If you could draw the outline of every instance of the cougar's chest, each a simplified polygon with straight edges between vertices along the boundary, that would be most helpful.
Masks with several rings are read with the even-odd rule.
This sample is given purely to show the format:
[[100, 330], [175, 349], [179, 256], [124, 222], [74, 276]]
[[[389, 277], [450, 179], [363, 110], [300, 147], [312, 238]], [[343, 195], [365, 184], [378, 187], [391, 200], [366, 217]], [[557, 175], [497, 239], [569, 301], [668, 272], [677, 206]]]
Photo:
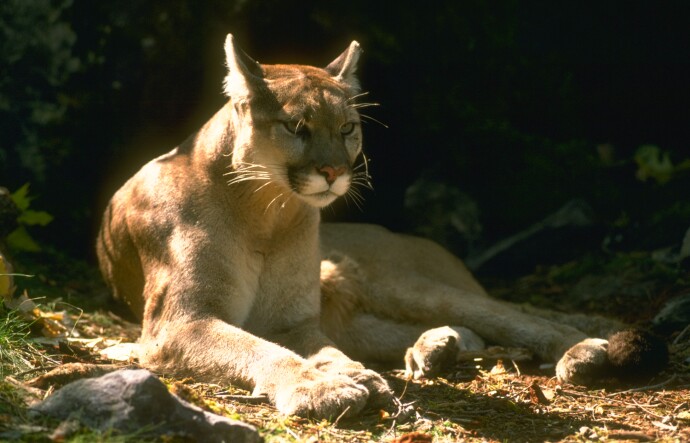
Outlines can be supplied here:
[[259, 261], [256, 290], [253, 304], [244, 324], [243, 328], [260, 336], [283, 330], [307, 317], [319, 316], [320, 302], [319, 276], [320, 270], [320, 259], [318, 243], [318, 219], [314, 220], [307, 218], [294, 225], [289, 225], [284, 229], [277, 229], [268, 241], [264, 239], [256, 241], [252, 253]]

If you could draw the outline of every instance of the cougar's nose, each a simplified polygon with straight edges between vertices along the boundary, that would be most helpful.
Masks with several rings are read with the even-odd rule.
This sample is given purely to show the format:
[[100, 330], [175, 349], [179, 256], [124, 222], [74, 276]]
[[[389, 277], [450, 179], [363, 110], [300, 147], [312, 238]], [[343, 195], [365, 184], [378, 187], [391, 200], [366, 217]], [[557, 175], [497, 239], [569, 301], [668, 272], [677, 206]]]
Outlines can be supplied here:
[[326, 165], [321, 167], [317, 167], [318, 173], [324, 177], [329, 185], [333, 184], [338, 177], [344, 174], [347, 170], [346, 166], [332, 167], [334, 166]]

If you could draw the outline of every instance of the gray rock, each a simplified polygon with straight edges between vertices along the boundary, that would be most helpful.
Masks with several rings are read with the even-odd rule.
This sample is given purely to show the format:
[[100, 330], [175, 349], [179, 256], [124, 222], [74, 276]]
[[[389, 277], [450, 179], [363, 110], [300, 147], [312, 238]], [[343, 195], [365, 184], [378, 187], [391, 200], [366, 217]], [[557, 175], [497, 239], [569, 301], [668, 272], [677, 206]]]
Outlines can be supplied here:
[[124, 369], [96, 378], [78, 380], [65, 386], [32, 409], [43, 414], [60, 419], [77, 420], [85, 426], [102, 431], [113, 429], [125, 433], [150, 429], [153, 435], [180, 435], [202, 442], [259, 442], [264, 441], [253, 426], [204, 411], [170, 393], [162, 382], [149, 371], [141, 369]]

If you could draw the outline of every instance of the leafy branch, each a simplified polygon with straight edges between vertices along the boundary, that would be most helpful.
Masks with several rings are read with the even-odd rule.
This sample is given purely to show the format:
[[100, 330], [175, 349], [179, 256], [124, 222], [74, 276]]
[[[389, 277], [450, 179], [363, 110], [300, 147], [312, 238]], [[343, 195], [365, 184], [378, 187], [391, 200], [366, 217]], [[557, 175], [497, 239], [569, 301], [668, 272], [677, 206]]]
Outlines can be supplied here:
[[29, 233], [27, 229], [28, 226], [45, 226], [53, 220], [53, 216], [47, 212], [30, 209], [31, 202], [36, 198], [29, 195], [29, 183], [27, 183], [9, 196], [18, 208], [19, 212], [17, 219], [18, 227], [7, 236], [6, 240], [7, 244], [11, 249], [20, 251], [37, 252], [41, 250], [40, 246]]

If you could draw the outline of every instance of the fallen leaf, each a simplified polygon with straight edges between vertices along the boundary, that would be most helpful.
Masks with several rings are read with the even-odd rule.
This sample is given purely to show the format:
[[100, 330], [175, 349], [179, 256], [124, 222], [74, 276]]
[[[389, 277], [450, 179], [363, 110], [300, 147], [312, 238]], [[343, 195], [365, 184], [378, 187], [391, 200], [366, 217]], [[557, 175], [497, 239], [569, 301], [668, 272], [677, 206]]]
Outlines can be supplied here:
[[139, 354], [139, 344], [135, 343], [119, 343], [101, 350], [100, 353], [101, 357], [115, 361], [130, 362], [130, 363], [137, 359]]

